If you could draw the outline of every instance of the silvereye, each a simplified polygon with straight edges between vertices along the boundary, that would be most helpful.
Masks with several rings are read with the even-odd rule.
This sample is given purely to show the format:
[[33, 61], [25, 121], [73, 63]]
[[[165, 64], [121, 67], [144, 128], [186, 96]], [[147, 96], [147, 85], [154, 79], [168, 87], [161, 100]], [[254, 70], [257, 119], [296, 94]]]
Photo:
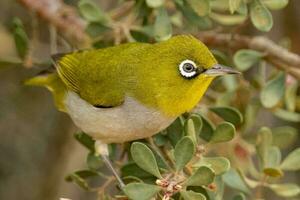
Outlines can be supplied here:
[[54, 61], [56, 69], [54, 73], [36, 77], [27, 81], [27, 84], [45, 86], [54, 94], [55, 103], [59, 110], [68, 113], [76, 125], [85, 132], [91, 135], [97, 142], [96, 149], [100, 154], [107, 155], [106, 143], [121, 143], [152, 136], [170, 125], [178, 116], [193, 109], [198, 103], [212, 81], [217, 76], [227, 74], [234, 74], [239, 73], [232, 69], [219, 65], [209, 49], [201, 42], [192, 36], [180, 35], [156, 44], [138, 43], [129, 43], [103, 49], [89, 50], [54, 56]]

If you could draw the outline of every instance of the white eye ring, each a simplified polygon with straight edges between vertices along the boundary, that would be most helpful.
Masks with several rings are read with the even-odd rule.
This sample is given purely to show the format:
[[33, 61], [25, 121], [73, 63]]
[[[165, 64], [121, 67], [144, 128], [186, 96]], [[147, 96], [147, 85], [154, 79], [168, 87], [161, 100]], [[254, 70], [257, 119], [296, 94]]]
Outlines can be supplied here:
[[187, 60], [182, 61], [179, 66], [179, 70], [182, 76], [187, 78], [191, 78], [195, 76], [197, 73], [197, 65], [192, 61], [187, 59]]

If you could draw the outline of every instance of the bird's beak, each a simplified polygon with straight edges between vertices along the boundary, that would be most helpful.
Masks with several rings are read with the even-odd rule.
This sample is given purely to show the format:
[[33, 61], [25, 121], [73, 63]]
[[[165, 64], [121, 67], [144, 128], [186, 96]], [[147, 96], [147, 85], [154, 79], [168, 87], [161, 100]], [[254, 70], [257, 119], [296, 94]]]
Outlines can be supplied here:
[[206, 74], [210, 76], [219, 76], [229, 74], [241, 74], [240, 72], [232, 68], [224, 66], [219, 64], [215, 64], [214, 66], [208, 69], [203, 73]]

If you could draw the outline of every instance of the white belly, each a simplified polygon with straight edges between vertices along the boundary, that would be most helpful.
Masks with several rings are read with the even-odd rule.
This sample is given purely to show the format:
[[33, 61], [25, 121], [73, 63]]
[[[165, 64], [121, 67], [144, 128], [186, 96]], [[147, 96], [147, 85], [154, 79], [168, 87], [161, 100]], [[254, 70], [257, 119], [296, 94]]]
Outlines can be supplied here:
[[74, 123], [85, 132], [89, 134], [96, 139], [100, 140], [105, 143], [120, 143], [133, 140], [149, 137], [159, 132], [171, 124], [176, 118], [171, 118], [164, 115], [160, 112], [142, 105], [131, 97], [126, 97], [123, 104], [114, 108], [97, 108], [80, 98], [75, 92], [69, 92], [66, 96], [65, 102], [67, 110]]

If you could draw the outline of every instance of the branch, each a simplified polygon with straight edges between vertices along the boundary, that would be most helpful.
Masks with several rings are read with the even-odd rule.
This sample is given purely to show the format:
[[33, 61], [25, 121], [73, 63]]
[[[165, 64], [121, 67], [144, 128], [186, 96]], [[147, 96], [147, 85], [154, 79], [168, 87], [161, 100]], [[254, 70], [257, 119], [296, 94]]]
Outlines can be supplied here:
[[22, 5], [32, 12], [36, 13], [40, 18], [53, 25], [67, 40], [73, 44], [78, 45], [78, 44], [82, 47], [90, 46], [90, 40], [88, 36], [85, 32], [86, 24], [78, 15], [76, 11], [70, 6], [64, 4], [62, 0], [18, 0]]
[[209, 46], [218, 47], [227, 47], [234, 50], [245, 49], [251, 49], [259, 51], [266, 54], [266, 60], [281, 70], [283, 70], [295, 77], [295, 78], [300, 79], [300, 56], [296, 54], [291, 52], [275, 43], [269, 39], [261, 36], [253, 37], [238, 35], [225, 34], [221, 33], [208, 32], [204, 33], [200, 33], [197, 37], [202, 41]]

